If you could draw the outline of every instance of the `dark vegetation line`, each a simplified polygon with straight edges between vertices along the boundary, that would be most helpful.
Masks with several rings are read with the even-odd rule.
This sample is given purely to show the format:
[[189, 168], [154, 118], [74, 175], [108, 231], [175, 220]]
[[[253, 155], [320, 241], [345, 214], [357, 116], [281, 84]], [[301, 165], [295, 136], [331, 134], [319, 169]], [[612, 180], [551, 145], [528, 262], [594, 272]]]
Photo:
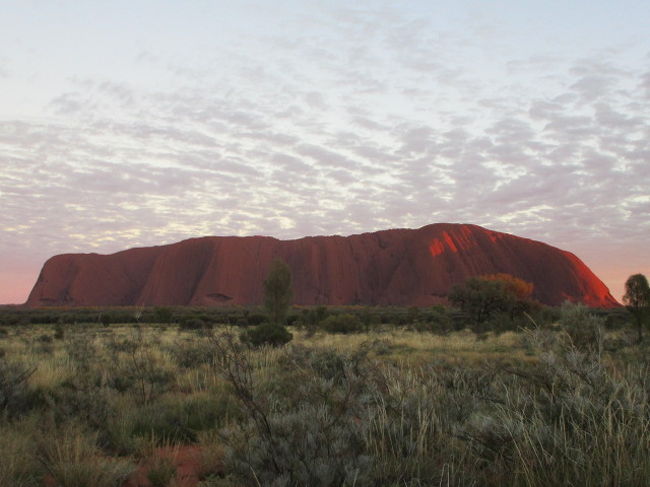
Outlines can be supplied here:
[[[267, 297], [272, 296], [264, 308], [0, 308], [0, 486], [129, 487], [187, 485], [210, 486], [560, 486], [593, 485], [646, 486], [650, 475], [650, 345], [637, 328], [648, 326], [648, 292], [643, 280], [635, 277], [626, 294], [627, 308], [603, 311], [569, 303], [550, 309], [529, 301], [529, 287], [508, 278], [490, 276], [455, 289], [450, 298], [457, 308], [289, 307], [287, 278], [279, 270], [278, 279], [267, 278]], [[193, 452], [191, 476], [178, 459]]]

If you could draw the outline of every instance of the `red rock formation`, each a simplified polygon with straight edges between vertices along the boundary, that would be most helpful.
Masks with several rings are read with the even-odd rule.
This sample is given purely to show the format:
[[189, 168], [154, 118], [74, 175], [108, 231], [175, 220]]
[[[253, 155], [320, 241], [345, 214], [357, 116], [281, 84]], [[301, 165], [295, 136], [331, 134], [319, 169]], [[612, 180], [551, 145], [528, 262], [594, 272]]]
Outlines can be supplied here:
[[198, 305], [257, 304], [262, 302], [262, 283], [274, 257], [284, 258], [292, 270], [295, 304], [429, 305], [443, 301], [451, 286], [475, 275], [507, 273], [534, 283], [534, 297], [544, 303], [556, 305], [567, 299], [601, 307], [618, 306], [604, 284], [575, 255], [540, 242], [465, 224], [433, 224], [415, 230], [399, 229], [348, 236], [323, 236], [284, 241], [269, 237], [203, 237], [164, 246], [132, 249], [109, 255], [85, 254], [66, 254], [53, 257], [46, 262], [27, 301], [27, 305]]

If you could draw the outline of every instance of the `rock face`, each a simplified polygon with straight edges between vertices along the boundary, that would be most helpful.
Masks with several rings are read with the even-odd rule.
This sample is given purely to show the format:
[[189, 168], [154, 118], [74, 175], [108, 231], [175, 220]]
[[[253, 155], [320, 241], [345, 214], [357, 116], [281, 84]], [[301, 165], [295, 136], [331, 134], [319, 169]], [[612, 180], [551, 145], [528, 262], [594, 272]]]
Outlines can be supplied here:
[[169, 245], [127, 250], [110, 255], [86, 254], [64, 254], [53, 257], [46, 262], [26, 304], [31, 306], [54, 305], [82, 306], [101, 305], [231, 305], [260, 304], [263, 298], [263, 281], [274, 258], [280, 258], [287, 262], [292, 272], [295, 304], [429, 305], [442, 302], [452, 286], [472, 276], [497, 273], [507, 273], [534, 283], [534, 297], [543, 303], [557, 305], [568, 299], [599, 307], [612, 307], [618, 305], [604, 284], [575, 255], [540, 242], [465, 224], [434, 224], [417, 229], [398, 229], [348, 236], [323, 236], [284, 241], [269, 237], [208, 237], [192, 239]]

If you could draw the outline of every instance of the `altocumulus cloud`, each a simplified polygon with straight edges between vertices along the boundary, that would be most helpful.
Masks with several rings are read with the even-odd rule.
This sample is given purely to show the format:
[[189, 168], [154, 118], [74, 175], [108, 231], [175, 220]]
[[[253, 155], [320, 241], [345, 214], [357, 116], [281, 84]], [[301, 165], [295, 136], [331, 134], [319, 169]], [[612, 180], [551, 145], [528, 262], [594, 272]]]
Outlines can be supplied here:
[[[562, 56], [496, 57], [489, 71], [473, 70], [463, 53], [480, 49], [481, 38], [434, 31], [425, 18], [407, 18], [381, 8], [372, 14], [334, 8], [324, 12], [298, 40], [276, 35], [251, 40], [235, 57], [206, 56], [204, 62], [168, 59], [158, 51], [129, 54], [132, 58], [173, 81], [164, 89], [119, 79], [70, 77], [63, 91], [52, 97], [41, 120], [19, 117], [0, 119], [0, 216], [2, 261], [17, 253], [43, 258], [62, 251], [114, 251], [131, 246], [157, 244], [205, 234], [265, 234], [288, 238], [312, 234], [348, 233], [445, 221], [471, 222], [577, 249], [591, 240], [614, 240], [638, 247], [639, 240], [650, 236], [650, 83], [647, 56], [644, 69], [617, 61], [616, 52], [576, 60]], [[0, 59], [0, 77], [12, 77]]]

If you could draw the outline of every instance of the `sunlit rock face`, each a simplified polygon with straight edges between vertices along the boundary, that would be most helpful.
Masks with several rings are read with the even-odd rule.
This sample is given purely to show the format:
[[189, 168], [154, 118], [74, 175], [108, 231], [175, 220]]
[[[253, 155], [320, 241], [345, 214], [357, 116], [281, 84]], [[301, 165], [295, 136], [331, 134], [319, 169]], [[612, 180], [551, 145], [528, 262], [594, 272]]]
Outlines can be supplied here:
[[84, 306], [99, 305], [241, 305], [262, 303], [263, 283], [273, 258], [280, 258], [287, 262], [293, 274], [294, 304], [363, 305], [429, 305], [443, 302], [451, 287], [469, 277], [486, 274], [507, 273], [534, 283], [534, 297], [543, 303], [557, 305], [568, 299], [600, 307], [619, 306], [605, 285], [572, 253], [536, 241], [465, 224], [435, 224], [416, 229], [398, 229], [348, 236], [319, 236], [284, 241], [269, 237], [208, 237], [192, 239], [169, 245], [127, 250], [110, 255], [86, 254], [66, 254], [53, 257], [46, 262], [26, 304], [31, 306], [52, 305]]

